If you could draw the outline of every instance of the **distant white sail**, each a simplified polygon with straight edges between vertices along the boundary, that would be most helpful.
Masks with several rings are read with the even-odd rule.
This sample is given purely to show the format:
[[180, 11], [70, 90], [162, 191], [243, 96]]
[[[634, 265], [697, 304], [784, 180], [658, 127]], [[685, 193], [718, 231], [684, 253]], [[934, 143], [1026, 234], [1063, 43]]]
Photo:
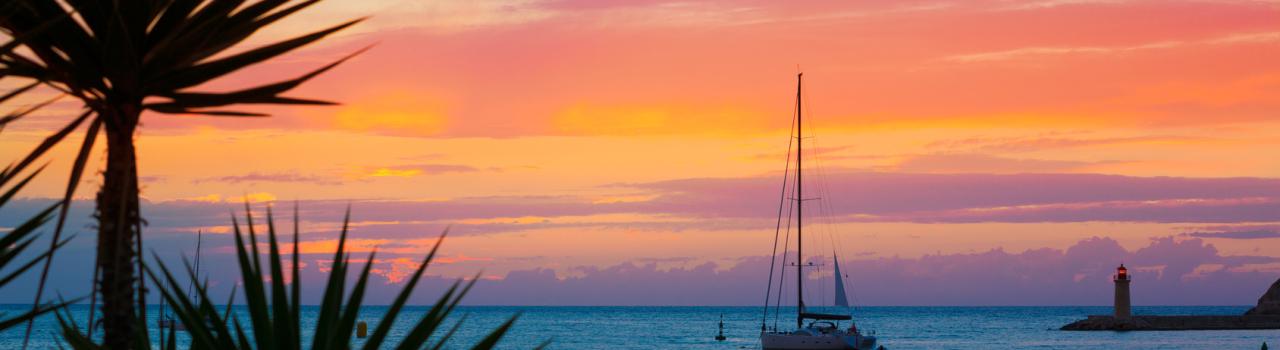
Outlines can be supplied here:
[[837, 306], [845, 307], [849, 306], [844, 286], [842, 274], [840, 270], [840, 265], [837, 257], [833, 253], [833, 257], [835, 265], [834, 273], [835, 295], [835, 300], [834, 304]]

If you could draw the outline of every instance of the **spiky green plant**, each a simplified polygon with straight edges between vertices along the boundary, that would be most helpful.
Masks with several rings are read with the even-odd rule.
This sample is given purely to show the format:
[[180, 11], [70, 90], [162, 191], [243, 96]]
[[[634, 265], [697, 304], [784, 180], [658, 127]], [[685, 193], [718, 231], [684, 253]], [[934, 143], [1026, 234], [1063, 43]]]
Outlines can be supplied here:
[[[6, 0], [0, 7], [0, 30], [25, 50], [0, 51], [0, 77], [23, 77], [81, 101], [86, 110], [36, 148], [24, 163], [36, 158], [85, 124], [86, 134], [74, 163], [54, 233], [57, 242], [71, 201], [91, 150], [100, 133], [105, 136], [107, 157], [101, 188], [96, 197], [97, 239], [97, 292], [102, 298], [103, 344], [116, 349], [130, 349], [140, 331], [138, 313], [145, 313], [145, 278], [141, 278], [139, 187], [134, 140], [143, 111], [171, 114], [226, 116], [265, 116], [261, 113], [222, 109], [228, 106], [247, 104], [332, 104], [324, 101], [287, 97], [280, 95], [351, 57], [344, 58], [296, 78], [228, 92], [200, 92], [191, 90], [204, 83], [302, 47], [361, 21], [353, 20], [315, 32], [234, 54], [229, 50], [259, 30], [318, 2], [314, 0], [295, 2], [281, 0]], [[39, 304], [51, 260], [47, 258], [35, 299]]]
[[[59, 248], [66, 244], [67, 240], [53, 240], [49, 248], [26, 262], [20, 262], [19, 257], [31, 247], [38, 235], [38, 230], [52, 218], [56, 209], [60, 207], [60, 203], [55, 203], [12, 228], [0, 233], [0, 273], [0, 290], [31, 269], [42, 259], [50, 256]], [[20, 176], [32, 162], [26, 161], [9, 165], [0, 170], [0, 213], [4, 212], [5, 206], [44, 169], [39, 167], [24, 177]], [[31, 310], [16, 316], [6, 318], [0, 313], [0, 332], [49, 312], [62, 308], [66, 303], [56, 304], [36, 303]], [[53, 101], [48, 100], [43, 102], [17, 109], [0, 116], [0, 133], [10, 123], [26, 116]], [[39, 81], [24, 84], [0, 95], [0, 104], [9, 101], [38, 86]], [[0, 57], [11, 54], [22, 42], [23, 37], [11, 37], [8, 41], [0, 45]], [[17, 9], [16, 3], [8, 2], [0, 5], [0, 21], [14, 14]], [[40, 28], [35, 28], [30, 32], [37, 33], [48, 27], [47, 23]], [[4, 78], [6, 74], [0, 73], [0, 78]]]
[[[38, 236], [37, 230], [52, 219], [54, 212], [58, 205], [54, 204], [0, 235], [0, 273], [0, 291], [18, 277], [37, 265], [41, 260], [66, 243], [67, 240], [56, 242], [51, 249], [45, 251], [25, 262], [20, 261], [19, 256], [30, 248]], [[39, 168], [31, 174], [19, 179], [13, 171], [13, 167], [7, 167], [0, 171], [0, 189], [9, 188], [0, 193], [0, 213], [4, 212], [5, 205], [40, 172]], [[4, 314], [0, 314], [0, 331], [13, 327], [48, 312], [56, 310], [67, 304], [59, 304], [38, 304], [31, 310], [15, 316], [6, 318]], [[19, 180], [10, 187], [10, 180]]]
[[[267, 241], [266, 266], [263, 265], [252, 213], [246, 204], [246, 235], [236, 217], [232, 218], [243, 296], [249, 316], [248, 329], [226, 309], [220, 312], [209, 296], [207, 286], [197, 283], [194, 298], [182, 292], [185, 284], [157, 256], [154, 270], [149, 264], [145, 270], [190, 336], [192, 349], [293, 349], [340, 350], [353, 348], [352, 337], [376, 253], [370, 253], [349, 293], [346, 289], [351, 257], [345, 245], [348, 234], [350, 210], [344, 218], [332, 264], [319, 307], [316, 324], [308, 326], [314, 333], [309, 345], [303, 337], [300, 313], [299, 236], [297, 208], [294, 212], [292, 249], [287, 279], [271, 208], [267, 207]], [[435, 341], [431, 339], [478, 279], [455, 282], [416, 323], [404, 337], [395, 342], [388, 339], [392, 326], [438, 250], [446, 234], [446, 230], [405, 285], [364, 343], [363, 349], [441, 349], [463, 323], [461, 319]], [[65, 340], [75, 349], [98, 349], [68, 317], [61, 317]], [[515, 315], [474, 345], [472, 349], [492, 349], [516, 321]], [[171, 327], [167, 342], [162, 342], [162, 349], [174, 349], [176, 345]], [[188, 278], [197, 279], [197, 273], [184, 261]], [[269, 276], [269, 282], [264, 282], [264, 276]]]

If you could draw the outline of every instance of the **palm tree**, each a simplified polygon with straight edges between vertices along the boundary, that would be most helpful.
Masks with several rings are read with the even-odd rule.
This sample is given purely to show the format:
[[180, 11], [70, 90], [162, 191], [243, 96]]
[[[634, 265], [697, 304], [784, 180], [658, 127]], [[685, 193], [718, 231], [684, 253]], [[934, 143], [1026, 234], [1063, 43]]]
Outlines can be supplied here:
[[[259, 30], [320, 1], [312, 0], [291, 3], [285, 0], [244, 1], [240, 0], [8, 0], [0, 14], [0, 29], [26, 50], [0, 52], [0, 78], [15, 77], [28, 79], [82, 101], [85, 111], [35, 149], [20, 165], [25, 166], [77, 129], [85, 127], [87, 132], [73, 166], [52, 240], [58, 243], [68, 208], [91, 150], [100, 133], [105, 136], [107, 154], [102, 186], [96, 197], [97, 243], [96, 288], [102, 299], [103, 346], [116, 349], [131, 348], [145, 329], [140, 326], [138, 312], [145, 312], [145, 287], [142, 276], [138, 179], [134, 138], [143, 111], [172, 114], [250, 117], [265, 114], [223, 109], [228, 106], [247, 104], [294, 104], [325, 105], [331, 102], [280, 96], [298, 85], [352, 57], [348, 56], [293, 79], [227, 92], [200, 92], [191, 90], [204, 83], [312, 43], [363, 20], [356, 19], [301, 36], [232, 54], [228, 50]], [[36, 301], [38, 305], [52, 258], [46, 259]]]

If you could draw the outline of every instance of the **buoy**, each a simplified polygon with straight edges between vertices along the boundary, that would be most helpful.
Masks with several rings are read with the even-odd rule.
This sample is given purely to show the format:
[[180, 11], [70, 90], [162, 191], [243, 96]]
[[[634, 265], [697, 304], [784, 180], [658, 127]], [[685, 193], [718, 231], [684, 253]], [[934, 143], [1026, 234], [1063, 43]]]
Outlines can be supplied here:
[[723, 341], [727, 339], [724, 335], [723, 332], [724, 327], [723, 320], [723, 314], [720, 315], [719, 328], [719, 332], [717, 336], [714, 338], [718, 341]]
[[1268, 350], [1268, 346], [1266, 342], [1264, 340], [1264, 343], [1262, 345], [1261, 350]]
[[367, 335], [367, 323], [363, 321], [359, 321], [357, 325], [357, 337], [360, 338], [365, 338]]

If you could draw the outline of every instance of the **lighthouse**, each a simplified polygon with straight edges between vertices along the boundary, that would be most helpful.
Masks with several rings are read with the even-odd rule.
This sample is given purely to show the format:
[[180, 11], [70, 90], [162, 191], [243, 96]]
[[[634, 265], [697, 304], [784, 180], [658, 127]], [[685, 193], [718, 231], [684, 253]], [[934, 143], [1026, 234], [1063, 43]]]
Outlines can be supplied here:
[[1117, 318], [1127, 318], [1131, 316], [1130, 291], [1129, 286], [1130, 282], [1130, 278], [1127, 272], [1127, 269], [1122, 263], [1118, 268], [1113, 280], [1115, 284], [1114, 301], [1114, 316]]

